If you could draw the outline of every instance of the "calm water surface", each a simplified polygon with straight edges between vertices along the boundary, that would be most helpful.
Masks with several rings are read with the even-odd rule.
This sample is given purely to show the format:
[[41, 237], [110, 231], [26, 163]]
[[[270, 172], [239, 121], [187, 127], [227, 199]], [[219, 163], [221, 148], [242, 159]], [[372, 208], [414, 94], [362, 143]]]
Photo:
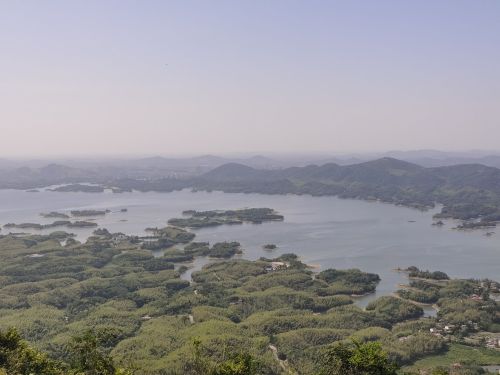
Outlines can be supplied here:
[[[365, 271], [378, 273], [382, 279], [376, 295], [387, 294], [397, 289], [397, 284], [407, 282], [405, 275], [392, 271], [397, 267], [406, 267], [412, 265], [429, 270], [441, 270], [453, 277], [498, 278], [500, 267], [500, 234], [487, 237], [483, 231], [463, 232], [450, 229], [455, 225], [450, 220], [443, 228], [431, 227], [433, 211], [426, 212], [374, 202], [340, 199], [332, 197], [319, 197], [284, 195], [234, 194], [181, 191], [172, 193], [138, 192], [115, 194], [110, 192], [100, 193], [62, 193], [46, 191], [35, 193], [12, 190], [0, 190], [0, 224], [28, 222], [49, 223], [54, 219], [45, 219], [38, 215], [42, 212], [82, 209], [111, 209], [111, 213], [96, 219], [100, 227], [104, 227], [113, 232], [142, 235], [146, 227], [165, 226], [168, 219], [180, 216], [183, 210], [235, 209], [249, 207], [267, 207], [274, 208], [285, 216], [285, 221], [260, 224], [249, 224], [200, 229], [196, 231], [198, 241], [239, 241], [244, 249], [243, 258], [256, 259], [262, 256], [273, 257], [285, 252], [295, 252], [305, 262], [323, 268], [359, 268]], [[93, 229], [71, 229], [83, 241]], [[261, 249], [265, 243], [275, 243], [279, 248], [271, 252]], [[206, 263], [207, 259], [197, 259], [195, 269]], [[359, 304], [364, 305], [375, 296], [359, 299]], [[120, 212], [120, 208], [127, 208], [128, 212]], [[4, 228], [2, 234], [10, 231]]]

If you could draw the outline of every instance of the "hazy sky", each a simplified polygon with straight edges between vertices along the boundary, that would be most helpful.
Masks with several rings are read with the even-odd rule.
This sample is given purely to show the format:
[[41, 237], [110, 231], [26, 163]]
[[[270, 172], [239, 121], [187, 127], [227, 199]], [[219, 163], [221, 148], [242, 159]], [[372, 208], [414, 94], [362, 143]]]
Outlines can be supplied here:
[[500, 0], [332, 1], [319, 0], [175, 1], [109, 1], [105, 0], [59, 1], [0, 0], [0, 156], [17, 156], [67, 154], [151, 154], [298, 151], [327, 152], [423, 148], [452, 149], [500, 149]]

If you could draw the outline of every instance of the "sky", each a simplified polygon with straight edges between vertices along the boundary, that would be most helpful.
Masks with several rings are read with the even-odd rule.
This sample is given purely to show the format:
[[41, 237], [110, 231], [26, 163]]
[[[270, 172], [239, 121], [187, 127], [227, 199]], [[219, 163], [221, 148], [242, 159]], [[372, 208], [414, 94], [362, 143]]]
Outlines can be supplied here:
[[455, 150], [500, 149], [500, 1], [496, 0], [363, 0], [287, 0], [191, 1], [119, 0], [32, 1], [0, 0], [0, 157], [17, 157], [59, 155], [158, 155], [251, 152], [322, 152], [326, 153], [426, 149]]

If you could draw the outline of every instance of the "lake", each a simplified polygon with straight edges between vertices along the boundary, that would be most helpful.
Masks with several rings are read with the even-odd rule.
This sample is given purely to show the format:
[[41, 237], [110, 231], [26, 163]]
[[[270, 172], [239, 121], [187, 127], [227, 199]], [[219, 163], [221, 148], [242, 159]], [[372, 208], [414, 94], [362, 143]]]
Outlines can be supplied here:
[[[339, 199], [334, 197], [320, 197], [285, 195], [233, 194], [218, 192], [193, 192], [186, 190], [171, 193], [137, 192], [114, 194], [108, 191], [101, 193], [63, 193], [44, 190], [36, 193], [14, 190], [0, 190], [0, 224], [23, 222], [49, 223], [55, 220], [42, 218], [39, 214], [43, 212], [89, 209], [111, 209], [111, 213], [95, 219], [99, 226], [114, 232], [142, 235], [146, 227], [165, 226], [168, 219], [181, 216], [182, 211], [189, 209], [201, 210], [234, 209], [249, 207], [269, 207], [275, 209], [285, 216], [285, 221], [279, 222], [213, 227], [196, 230], [197, 241], [240, 241], [244, 250], [243, 258], [256, 259], [262, 256], [271, 257], [290, 252], [298, 254], [305, 263], [316, 265], [322, 269], [332, 267], [341, 269], [355, 268], [380, 274], [382, 280], [377, 289], [377, 294], [358, 300], [359, 304], [364, 305], [378, 295], [388, 294], [397, 289], [397, 284], [408, 282], [405, 274], [395, 272], [394, 268], [414, 265], [423, 269], [444, 271], [452, 277], [467, 278], [488, 278], [497, 279], [500, 268], [500, 236], [485, 237], [485, 231], [462, 232], [450, 229], [457, 224], [449, 220], [444, 227], [432, 226], [432, 216], [438, 209], [424, 212], [413, 209], [375, 202]], [[73, 229], [69, 230], [77, 235], [77, 239], [84, 240], [94, 229]], [[279, 247], [272, 251], [265, 251], [262, 246], [267, 243], [274, 243]], [[195, 270], [207, 262], [203, 259], [197, 259]], [[2, 228], [2, 234], [22, 230]], [[30, 232], [47, 233], [55, 229]], [[128, 212], [119, 212], [123, 208], [127, 208]]]

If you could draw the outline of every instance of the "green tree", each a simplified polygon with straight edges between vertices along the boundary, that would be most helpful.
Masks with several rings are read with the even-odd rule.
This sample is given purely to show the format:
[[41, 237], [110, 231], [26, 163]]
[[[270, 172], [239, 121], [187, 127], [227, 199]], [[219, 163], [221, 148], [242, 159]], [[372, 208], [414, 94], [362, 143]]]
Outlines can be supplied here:
[[259, 364], [251, 354], [247, 353], [230, 354], [228, 359], [220, 361], [216, 361], [211, 359], [203, 353], [203, 347], [201, 342], [198, 338], [193, 341], [193, 346], [191, 358], [184, 364], [183, 374], [196, 375], [256, 375], [259, 370]]
[[56, 375], [62, 375], [63, 371], [57, 362], [51, 360], [44, 354], [32, 348], [23, 340], [15, 329], [12, 328], [4, 332], [0, 332], [0, 375], [2, 372], [11, 375], [28, 375], [33, 374]]
[[397, 366], [389, 361], [387, 352], [383, 351], [380, 344], [376, 342], [360, 343], [355, 340], [352, 344], [338, 343], [327, 349], [322, 356], [319, 375], [397, 375]]
[[215, 365], [213, 369], [210, 371], [210, 375], [253, 375], [257, 373], [259, 366], [257, 362], [250, 354], [246, 353], [240, 353], [227, 360]]
[[200, 339], [194, 339], [192, 345], [192, 351], [191, 356], [184, 364], [183, 373], [187, 375], [200, 375], [208, 373], [210, 367], [210, 363], [208, 359], [202, 353], [202, 347]]
[[112, 340], [112, 335], [106, 331], [102, 331], [95, 333], [89, 330], [81, 335], [73, 337], [67, 347], [70, 366], [72, 374], [99, 375], [131, 375], [131, 371], [122, 369], [116, 367], [112, 358], [103, 347], [105, 343]]

